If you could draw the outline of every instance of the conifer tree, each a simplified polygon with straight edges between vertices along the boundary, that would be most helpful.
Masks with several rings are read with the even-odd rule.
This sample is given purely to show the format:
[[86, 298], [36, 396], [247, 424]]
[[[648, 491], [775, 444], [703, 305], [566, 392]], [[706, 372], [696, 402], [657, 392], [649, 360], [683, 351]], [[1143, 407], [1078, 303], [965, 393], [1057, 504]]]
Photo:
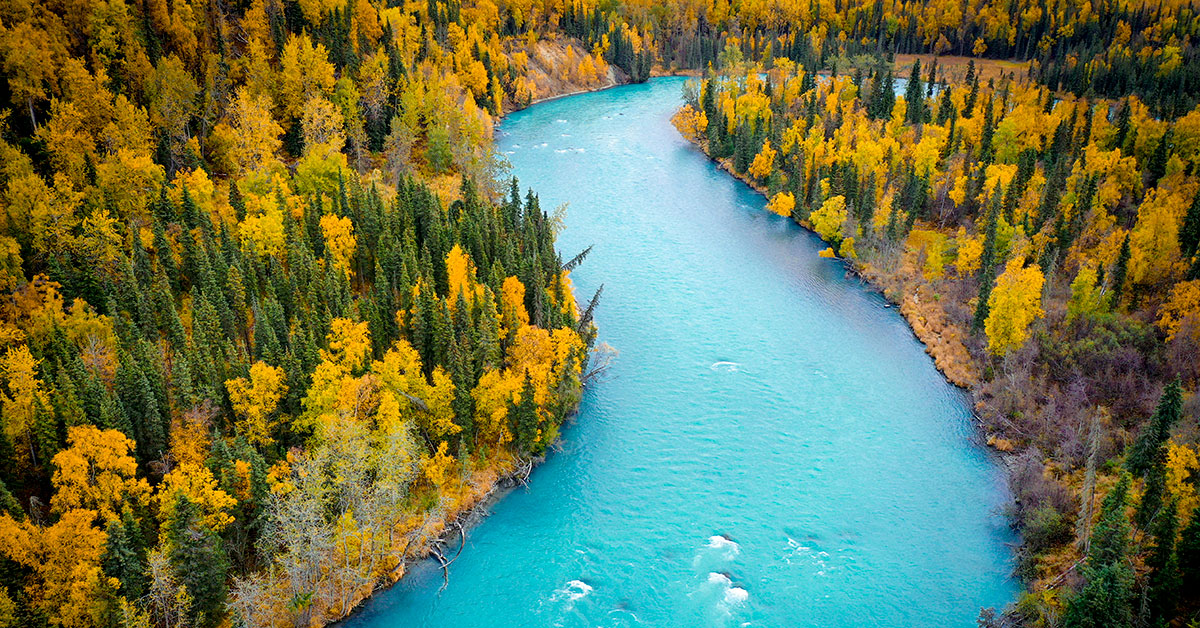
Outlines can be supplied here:
[[171, 563], [192, 600], [192, 609], [197, 625], [203, 628], [211, 628], [219, 625], [224, 615], [227, 588], [228, 560], [220, 537], [204, 524], [199, 506], [179, 493], [176, 498], [173, 518], [165, 523], [165, 537]]
[[1112, 289], [1110, 307], [1114, 310], [1119, 309], [1123, 292], [1128, 269], [1128, 265], [1131, 255], [1130, 238], [1127, 233], [1122, 244], [1112, 276]]
[[1181, 577], [1181, 591], [1195, 591], [1200, 590], [1200, 517], [1193, 512], [1190, 522], [1183, 530], [1176, 549], [1177, 557], [1177, 562], [1180, 567]]
[[1124, 474], [1103, 501], [1099, 520], [1092, 534], [1086, 561], [1082, 570], [1086, 583], [1081, 591], [1068, 602], [1061, 624], [1066, 628], [1130, 628], [1133, 624], [1133, 589], [1135, 578], [1132, 566], [1128, 562], [1130, 527], [1126, 512], [1130, 478]]
[[527, 371], [524, 377], [524, 383], [520, 395], [520, 401], [508, 412], [512, 419], [512, 430], [515, 442], [520, 450], [525, 453], [533, 453], [537, 450], [538, 410], [534, 399], [535, 387]]
[[1181, 251], [1185, 259], [1192, 258], [1200, 247], [1200, 189], [1197, 189], [1190, 204], [1178, 236]]
[[143, 535], [130, 507], [126, 505], [123, 509], [120, 518], [109, 521], [106, 528], [107, 544], [102, 563], [105, 575], [120, 581], [120, 593], [130, 600], [139, 598], [146, 592], [146, 550]]
[[1158, 181], [1165, 175], [1166, 167], [1172, 151], [1174, 142], [1173, 138], [1174, 132], [1174, 128], [1168, 128], [1158, 143], [1147, 166], [1148, 185], [1152, 187], [1157, 185]]
[[924, 122], [926, 117], [925, 110], [924, 89], [921, 81], [920, 70], [920, 60], [916, 59], [913, 64], [911, 72], [907, 83], [905, 97], [906, 106], [905, 119], [909, 124], [920, 124]]
[[1175, 614], [1182, 582], [1178, 557], [1175, 549], [1178, 530], [1178, 501], [1173, 499], [1161, 511], [1156, 519], [1153, 531], [1153, 547], [1147, 562], [1150, 572], [1148, 587], [1148, 626], [1165, 626]]
[[979, 83], [973, 59], [968, 62], [968, 68], [966, 76], [966, 82], [970, 87], [960, 116], [965, 119], [973, 118], [974, 110], [978, 98], [979, 90]]
[[994, 195], [988, 214], [984, 241], [980, 259], [980, 268], [978, 278], [979, 289], [978, 298], [971, 328], [976, 331], [982, 330], [988, 315], [988, 300], [996, 278], [995, 271], [997, 264], [997, 257], [996, 244], [998, 215], [999, 211], [998, 195]]
[[1170, 435], [1170, 430], [1182, 418], [1183, 406], [1181, 381], [1177, 379], [1169, 384], [1164, 390], [1154, 414], [1140, 432], [1138, 438], [1132, 446], [1126, 459], [1125, 466], [1133, 474], [1142, 476], [1165, 457], [1164, 447]]

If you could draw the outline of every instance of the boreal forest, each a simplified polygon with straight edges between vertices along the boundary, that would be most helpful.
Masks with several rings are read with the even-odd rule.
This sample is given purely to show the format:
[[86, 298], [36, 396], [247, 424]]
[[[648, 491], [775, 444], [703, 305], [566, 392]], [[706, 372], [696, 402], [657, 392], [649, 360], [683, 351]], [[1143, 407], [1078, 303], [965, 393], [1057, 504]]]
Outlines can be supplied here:
[[503, 486], [524, 483], [580, 403], [584, 385], [608, 360], [592, 319], [602, 293], [576, 294], [570, 275], [589, 253], [556, 248], [563, 213], [512, 177], [492, 138], [502, 116], [549, 97], [674, 74], [692, 75], [674, 123], [686, 139], [769, 198], [768, 208], [815, 231], [830, 247], [821, 254], [882, 290], [901, 310], [945, 377], [971, 392], [981, 433], [1009, 470], [1011, 524], [1021, 533], [1015, 563], [1024, 591], [1010, 607], [980, 616], [986, 626], [1183, 627], [1200, 621], [1200, 58], [1200, 8], [1193, 2], [756, 0], [0, 0], [0, 626], [127, 627], [319, 626], [344, 618], [377, 589], [394, 581]]

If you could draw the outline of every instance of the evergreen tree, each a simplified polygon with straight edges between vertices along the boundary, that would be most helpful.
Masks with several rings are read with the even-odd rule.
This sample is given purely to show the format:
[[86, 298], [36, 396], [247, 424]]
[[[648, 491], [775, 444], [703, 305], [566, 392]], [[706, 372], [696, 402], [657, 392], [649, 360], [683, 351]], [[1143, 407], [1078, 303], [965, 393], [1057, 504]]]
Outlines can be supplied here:
[[890, 68], [882, 78], [877, 72], [872, 91], [872, 97], [868, 107], [868, 116], [877, 120], [885, 120], [890, 119], [894, 108], [895, 99], [894, 76]]
[[1133, 589], [1135, 578], [1132, 566], [1128, 560], [1130, 537], [1130, 527], [1126, 512], [1130, 478], [1124, 473], [1119, 481], [1104, 499], [1099, 520], [1092, 534], [1086, 561], [1081, 571], [1086, 580], [1083, 589], [1068, 602], [1062, 623], [1065, 628], [1130, 628], [1133, 623]]
[[1142, 496], [1135, 513], [1135, 521], [1140, 530], [1149, 530], [1161, 511], [1166, 493], [1166, 454], [1165, 445], [1160, 447], [1150, 467], [1146, 472]]
[[139, 526], [127, 504], [123, 509], [120, 518], [109, 521], [106, 528], [107, 540], [102, 563], [105, 575], [119, 581], [121, 594], [131, 600], [139, 598], [146, 592], [146, 555], [145, 542]]
[[935, 119], [935, 123], [939, 125], [945, 125], [952, 115], [956, 115], [951, 98], [951, 90], [947, 88], [942, 88], [940, 94], [937, 112]]
[[538, 409], [534, 399], [535, 389], [532, 380], [526, 372], [519, 402], [509, 409], [509, 413], [514, 440], [520, 451], [524, 453], [534, 453], [537, 448], [538, 416]]
[[491, 288], [485, 288], [479, 321], [479, 341], [476, 347], [476, 381], [486, 370], [501, 368], [503, 357], [501, 346], [499, 315]]
[[1157, 185], [1158, 181], [1165, 175], [1167, 164], [1173, 148], [1173, 128], [1168, 128], [1158, 143], [1154, 152], [1147, 166], [1148, 185], [1152, 187]]
[[1174, 617], [1182, 583], [1178, 558], [1175, 550], [1178, 527], [1178, 503], [1173, 499], [1161, 512], [1156, 520], [1153, 532], [1153, 546], [1150, 556], [1146, 561], [1150, 571], [1148, 587], [1148, 626], [1165, 626], [1170, 619]]
[[969, 61], [966, 81], [970, 88], [961, 113], [961, 117], [965, 119], [969, 119], [973, 117], [976, 103], [978, 99], [979, 89], [979, 82], [976, 73], [973, 59]]
[[1149, 421], [1142, 429], [1137, 439], [1131, 448], [1125, 462], [1126, 468], [1135, 475], [1143, 475], [1164, 457], [1162, 449], [1170, 436], [1170, 430], [1182, 418], [1183, 406], [1181, 381], [1177, 379], [1166, 386], [1159, 401], [1156, 411]]
[[1179, 242], [1184, 258], [1188, 259], [1195, 255], [1200, 244], [1200, 189], [1198, 189], [1186, 214], [1185, 219], [1179, 234]]
[[166, 523], [165, 534], [170, 561], [192, 600], [192, 610], [201, 628], [212, 628], [219, 625], [223, 617], [227, 592], [226, 587], [229, 564], [221, 538], [204, 524], [199, 506], [180, 494], [176, 497], [174, 517]]
[[993, 114], [993, 101], [989, 98], [984, 106], [984, 123], [981, 133], [979, 159], [982, 164], [991, 164], [994, 159], [995, 154], [993, 144], [993, 140], [995, 129], [995, 122]]
[[1190, 522], [1184, 529], [1180, 537], [1176, 550], [1177, 560], [1181, 573], [1181, 591], [1192, 592], [1200, 590], [1200, 517], [1197, 512], [1193, 512]]
[[1119, 309], [1128, 270], [1128, 264], [1131, 256], [1130, 241], [1129, 235], [1127, 233], [1122, 244], [1114, 270], [1112, 274], [1112, 293], [1110, 299], [1110, 307], [1114, 310]]
[[976, 331], [982, 330], [988, 314], [988, 300], [996, 278], [995, 271], [997, 263], [997, 253], [996, 249], [997, 227], [999, 208], [997, 195], [993, 195], [993, 199], [988, 215], [984, 241], [980, 261], [980, 268], [978, 278], [979, 289], [977, 303], [971, 327]]
[[905, 117], [907, 122], [911, 124], [922, 124], [925, 120], [925, 111], [924, 88], [922, 84], [920, 73], [920, 60], [916, 59], [913, 64], [911, 72], [907, 83], [905, 96], [906, 108]]

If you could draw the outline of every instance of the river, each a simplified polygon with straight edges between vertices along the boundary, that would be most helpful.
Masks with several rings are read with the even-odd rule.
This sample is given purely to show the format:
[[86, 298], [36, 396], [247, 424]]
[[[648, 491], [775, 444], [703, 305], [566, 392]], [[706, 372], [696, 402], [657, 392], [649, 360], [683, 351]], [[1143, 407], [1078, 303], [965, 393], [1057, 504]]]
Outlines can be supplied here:
[[418, 563], [398, 585], [376, 596], [345, 624], [354, 628], [602, 626], [971, 627], [981, 607], [1002, 607], [1015, 596], [1003, 474], [974, 436], [966, 397], [942, 379], [897, 312], [817, 251], [825, 247], [815, 236], [764, 210], [764, 199], [720, 170], [680, 137], [668, 120], [681, 101], [682, 79], [670, 78], [542, 103], [507, 117], [497, 138], [523, 188], [534, 187], [544, 208], [570, 202], [559, 245], [565, 259], [594, 243], [594, 251], [572, 275], [581, 301], [606, 285], [597, 317], [602, 339], [620, 352], [605, 378], [588, 387], [578, 416], [528, 486], [510, 493], [469, 536], [444, 588], [437, 563]]

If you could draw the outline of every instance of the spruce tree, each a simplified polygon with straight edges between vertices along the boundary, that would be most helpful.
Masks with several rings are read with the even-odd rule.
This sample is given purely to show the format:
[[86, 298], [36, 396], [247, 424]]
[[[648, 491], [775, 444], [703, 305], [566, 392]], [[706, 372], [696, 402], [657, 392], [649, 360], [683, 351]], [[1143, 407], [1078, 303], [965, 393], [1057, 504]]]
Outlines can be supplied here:
[[1111, 309], [1118, 310], [1120, 305], [1123, 294], [1124, 286], [1128, 270], [1128, 264], [1131, 256], [1130, 241], [1128, 232], [1123, 241], [1113, 273], [1112, 290], [1110, 304]]
[[995, 156], [993, 144], [993, 140], [995, 129], [995, 122], [993, 112], [993, 103], [990, 96], [984, 106], [984, 123], [981, 133], [979, 159], [983, 164], [991, 164]]
[[998, 214], [999, 212], [998, 195], [994, 195], [988, 215], [978, 278], [979, 289], [976, 307], [972, 323], [972, 329], [978, 332], [982, 330], [989, 311], [988, 306], [991, 291], [995, 281], [995, 269], [997, 262], [997, 255], [996, 246]]
[[115, 578], [120, 582], [120, 593], [130, 600], [139, 599], [146, 592], [146, 548], [141, 530], [129, 506], [125, 505], [122, 511], [121, 517], [108, 522], [106, 529], [106, 547], [102, 560], [103, 571], [108, 577]]
[[1082, 590], [1068, 602], [1062, 621], [1063, 628], [1130, 628], [1133, 623], [1133, 589], [1135, 578], [1132, 566], [1128, 560], [1130, 537], [1130, 525], [1126, 514], [1130, 477], [1123, 473], [1118, 482], [1103, 501], [1099, 520], [1091, 536], [1087, 558], [1081, 572], [1087, 581]]
[[1146, 472], [1143, 491], [1140, 501], [1135, 511], [1135, 521], [1139, 529], [1149, 530], [1163, 508], [1164, 499], [1166, 495], [1166, 450], [1165, 446], [1160, 446], [1150, 467]]
[[502, 366], [503, 355], [501, 345], [499, 315], [494, 297], [490, 288], [485, 288], [480, 309], [479, 326], [479, 340], [476, 346], [476, 380], [486, 371]]
[[1190, 522], [1181, 535], [1176, 549], [1177, 559], [1181, 572], [1181, 590], [1194, 592], [1200, 590], [1200, 513], [1193, 512]]
[[1131, 448], [1125, 462], [1125, 467], [1134, 475], [1143, 475], [1153, 467], [1163, 456], [1162, 448], [1170, 436], [1170, 430], [1181, 419], [1183, 410], [1182, 389], [1180, 380], [1177, 379], [1166, 386], [1154, 414], [1140, 432], [1138, 438]]
[[1148, 585], [1148, 626], [1163, 626], [1175, 616], [1182, 581], [1178, 557], [1175, 550], [1178, 527], [1178, 502], [1173, 499], [1162, 510], [1156, 520], [1153, 531], [1153, 547], [1146, 563], [1151, 570]]
[[1181, 229], [1179, 233], [1179, 242], [1184, 258], [1188, 259], [1195, 255], [1200, 244], [1200, 189], [1198, 189], [1194, 196], [1187, 212]]
[[955, 113], [951, 99], [951, 90], [947, 88], [943, 88], [940, 94], [935, 123], [939, 125], [944, 125], [951, 117]]
[[1156, 186], [1158, 182], [1165, 174], [1167, 164], [1173, 148], [1173, 128], [1168, 128], [1160, 140], [1147, 166], [1148, 185], [1152, 187]]
[[511, 426], [515, 443], [522, 453], [535, 453], [537, 448], [538, 414], [538, 409], [534, 398], [535, 390], [532, 380], [526, 371], [519, 402], [510, 408]]
[[892, 70], [889, 67], [878, 93], [879, 100], [876, 106], [876, 114], [873, 118], [884, 120], [890, 119], [892, 115], [895, 103], [895, 93], [894, 78]]
[[907, 83], [905, 95], [906, 108], [905, 117], [907, 122], [911, 124], [922, 124], [925, 120], [925, 110], [924, 91], [920, 74], [920, 60], [916, 59], [913, 64], [911, 72]]
[[977, 101], [979, 92], [979, 81], [975, 71], [974, 60], [969, 60], [966, 82], [971, 87], [964, 103], [963, 109], [960, 116], [965, 119], [973, 118], [975, 105]]
[[229, 564], [221, 538], [204, 523], [200, 507], [181, 494], [177, 494], [173, 516], [164, 526], [169, 559], [192, 600], [192, 611], [200, 628], [212, 628], [219, 625], [224, 615], [227, 592], [226, 586]]
[[5, 513], [9, 515], [16, 521], [24, 521], [25, 517], [25, 513], [18, 499], [14, 497], [7, 487], [4, 481], [0, 479], [0, 513]]

